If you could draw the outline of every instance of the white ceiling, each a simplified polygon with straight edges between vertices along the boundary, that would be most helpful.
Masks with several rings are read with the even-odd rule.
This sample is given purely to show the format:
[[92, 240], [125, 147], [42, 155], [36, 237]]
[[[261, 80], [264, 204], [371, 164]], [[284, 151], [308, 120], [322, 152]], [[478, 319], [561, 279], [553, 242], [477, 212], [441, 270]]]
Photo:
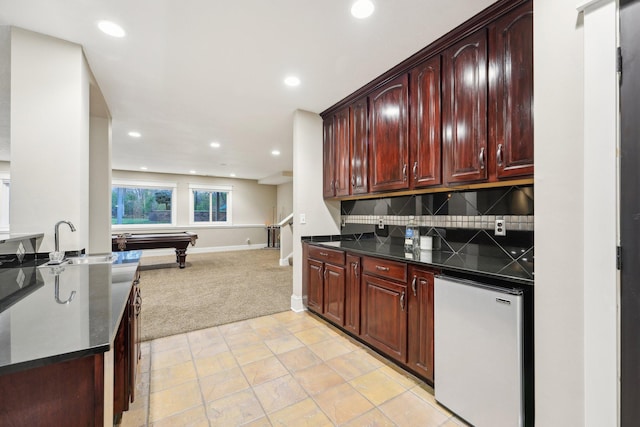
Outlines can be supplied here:
[[[370, 18], [359, 21], [350, 15], [351, 0], [0, 0], [0, 25], [12, 25], [74, 42], [83, 46], [90, 66], [112, 114], [113, 169], [136, 170], [145, 165], [150, 171], [186, 174], [193, 170], [202, 175], [226, 176], [234, 172], [238, 178], [261, 179], [292, 170], [292, 118], [296, 108], [318, 113], [329, 107], [491, 4], [495, 0], [375, 0], [376, 10]], [[122, 39], [112, 38], [97, 30], [96, 22], [105, 19], [119, 23], [128, 34]], [[285, 87], [283, 80], [287, 74], [297, 74], [303, 83], [297, 88]], [[143, 136], [135, 140], [126, 134], [133, 129]], [[212, 141], [220, 141], [221, 147], [215, 150], [208, 145]], [[282, 152], [278, 158], [270, 154], [274, 148]]]

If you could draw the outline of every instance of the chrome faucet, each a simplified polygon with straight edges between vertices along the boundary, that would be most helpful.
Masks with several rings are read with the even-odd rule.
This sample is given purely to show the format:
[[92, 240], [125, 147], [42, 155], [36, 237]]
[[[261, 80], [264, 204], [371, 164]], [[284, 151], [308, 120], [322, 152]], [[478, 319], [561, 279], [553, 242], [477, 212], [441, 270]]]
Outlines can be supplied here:
[[58, 252], [59, 250], [59, 228], [60, 224], [65, 223], [69, 226], [72, 232], [75, 232], [76, 230], [75, 226], [69, 221], [61, 220], [55, 224], [55, 237], [54, 235], [55, 243], [55, 251]]

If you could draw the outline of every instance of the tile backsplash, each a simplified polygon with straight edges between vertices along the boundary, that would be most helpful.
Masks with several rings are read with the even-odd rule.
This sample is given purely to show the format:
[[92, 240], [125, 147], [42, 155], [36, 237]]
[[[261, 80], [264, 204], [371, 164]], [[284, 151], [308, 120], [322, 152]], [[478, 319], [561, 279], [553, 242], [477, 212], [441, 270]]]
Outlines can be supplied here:
[[[420, 229], [420, 234], [434, 236], [439, 242], [441, 250], [459, 254], [480, 254], [529, 262], [533, 262], [534, 204], [534, 186], [512, 186], [468, 191], [423, 194], [375, 199], [342, 201], [341, 206], [342, 234], [354, 235], [375, 233], [377, 239], [382, 242], [403, 238], [406, 225], [412, 220]], [[506, 236], [494, 236], [495, 219], [503, 219], [506, 227]], [[379, 229], [378, 225], [382, 221], [385, 229]]]

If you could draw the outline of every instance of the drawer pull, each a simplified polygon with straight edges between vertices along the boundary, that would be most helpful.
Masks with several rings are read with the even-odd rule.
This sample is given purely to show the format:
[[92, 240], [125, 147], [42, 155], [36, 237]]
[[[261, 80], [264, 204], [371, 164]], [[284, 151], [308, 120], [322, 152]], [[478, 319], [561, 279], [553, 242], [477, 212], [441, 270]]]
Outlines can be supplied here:
[[382, 266], [376, 265], [376, 269], [379, 271], [389, 272], [387, 271], [391, 270], [387, 267], [384, 267]]
[[319, 255], [327, 257], [329, 254], [325, 252], [319, 252]]

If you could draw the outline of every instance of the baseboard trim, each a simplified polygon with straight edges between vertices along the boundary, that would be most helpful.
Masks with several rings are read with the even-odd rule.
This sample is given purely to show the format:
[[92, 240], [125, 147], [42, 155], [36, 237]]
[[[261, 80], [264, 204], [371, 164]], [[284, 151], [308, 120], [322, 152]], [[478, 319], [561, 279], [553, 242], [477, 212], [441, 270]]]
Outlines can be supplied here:
[[302, 297], [292, 294], [291, 299], [291, 308], [293, 312], [299, 313], [307, 310], [306, 305], [306, 296]]
[[[248, 250], [263, 249], [267, 247], [266, 244], [247, 244], [243, 245], [228, 246], [208, 247], [191, 247], [187, 248], [187, 255], [197, 253], [205, 253], [220, 252], [244, 250]], [[169, 248], [165, 249], [150, 249], [141, 251], [143, 255], [151, 256], [157, 256], [174, 255], [176, 250]]]

